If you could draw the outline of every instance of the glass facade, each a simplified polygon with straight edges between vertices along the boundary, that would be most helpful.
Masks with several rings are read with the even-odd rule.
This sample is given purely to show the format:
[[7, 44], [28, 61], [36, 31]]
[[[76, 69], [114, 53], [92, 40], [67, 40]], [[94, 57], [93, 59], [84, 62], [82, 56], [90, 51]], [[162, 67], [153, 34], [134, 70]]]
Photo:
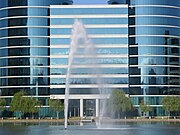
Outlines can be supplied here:
[[[42, 101], [43, 105], [47, 105], [47, 102], [44, 102], [50, 94], [49, 89], [50, 91], [49, 84], [50, 80], [49, 77], [50, 73], [49, 68], [50, 63], [49, 54], [49, 46], [50, 42], [49, 35], [50, 35], [49, 24], [50, 20], [49, 19], [50, 11], [49, 7], [54, 4], [59, 5], [63, 5], [72, 4], [72, 0], [0, 0], [0, 96], [3, 96], [7, 99], [15, 93], [19, 91], [25, 91], [28, 95], [37, 96], [43, 96], [40, 100]], [[11, 102], [7, 102], [7, 106], [9, 106]]]
[[[134, 106], [138, 108], [141, 101], [145, 101], [153, 107], [153, 111], [148, 115], [156, 116], [160, 116], [166, 113], [162, 108], [161, 102], [163, 97], [167, 95], [180, 95], [180, 11], [179, 13], [180, 4], [180, 0], [109, 0], [107, 5], [73, 5], [73, 0], [0, 0], [0, 95], [5, 97], [9, 105], [11, 100], [10, 96], [19, 91], [24, 91], [29, 95], [38, 96], [44, 105], [48, 105], [48, 98], [57, 94], [62, 96], [64, 94], [68, 61], [68, 57], [70, 50], [70, 46], [72, 29], [75, 19], [81, 20], [85, 26], [88, 36], [96, 47], [96, 62], [101, 68], [101, 72], [98, 73], [106, 84], [108, 90], [118, 89], [122, 89], [130, 96]], [[71, 80], [72, 87], [71, 88], [72, 94], [81, 96], [86, 94], [87, 98], [83, 101], [78, 97], [70, 101], [70, 111], [72, 116], [80, 116], [81, 112], [84, 107], [84, 113], [92, 116], [97, 112], [97, 98], [92, 95], [98, 94], [97, 88], [94, 88], [95, 81], [95, 77], [91, 75], [91, 71], [92, 67], [83, 67], [82, 63], [86, 65], [91, 64], [90, 60], [83, 58], [79, 58], [74, 61], [76, 68], [72, 71], [73, 77]], [[39, 112], [40, 116], [51, 116], [55, 113], [49, 114], [45, 107]], [[79, 49], [77, 53], [81, 54], [84, 49]], [[89, 96], [93, 96], [89, 100]]]
[[180, 1], [178, 0], [171, 1], [167, 0], [129, 0], [129, 34], [130, 34], [129, 38], [130, 66], [130, 94], [132, 98], [134, 105], [138, 105], [142, 100], [153, 106], [153, 109], [150, 115], [154, 116], [158, 115], [160, 116], [165, 114], [164, 110], [162, 110], [161, 105], [163, 95], [180, 95], [180, 84], [179, 86], [180, 78], [180, 41], [179, 37], [180, 29], [180, 14], [179, 9], [180, 5]]
[[[180, 55], [179, 48], [180, 43], [179, 40], [180, 36], [179, 35], [180, 31], [179, 26], [180, 26], [179, 19], [179, 9], [170, 4], [175, 2], [166, 1], [168, 0], [162, 1], [161, 0], [155, 1], [151, 1], [147, 0], [146, 2], [141, 0], [137, 2], [133, 1], [132, 0], [129, 9], [131, 13], [130, 18], [131, 25], [130, 26], [130, 63], [132, 67], [130, 73], [130, 80], [136, 80], [138, 83], [130, 85], [130, 93], [139, 94], [146, 94], [150, 95], [157, 94], [180, 94], [179, 83], [179, 60], [180, 62], [179, 55]], [[177, 7], [180, 5], [178, 1], [176, 5]], [[139, 90], [135, 92], [134, 88]], [[133, 71], [136, 70], [136, 73]]]
[[[38, 95], [49, 95], [49, 68], [48, 70], [49, 64], [49, 47], [50, 41], [49, 39], [50, 31], [48, 26], [50, 21], [49, 18], [50, 13], [49, 10], [49, 6], [54, 4], [59, 5], [63, 5], [72, 4], [72, 0], [45, 0], [47, 1], [41, 0], [0, 0], [0, 35], [0, 87], [2, 96], [12, 96], [16, 91], [22, 90], [31, 95], [36, 95], [36, 85], [38, 85]], [[20, 88], [19, 86], [25, 86]]]
[[[75, 5], [71, 7], [59, 6], [51, 6], [50, 13], [50, 36], [50, 65], [52, 65], [50, 69], [50, 74], [53, 75], [50, 79], [51, 90], [52, 94], [60, 93], [64, 93], [66, 78], [68, 61], [68, 57], [70, 49], [72, 26], [77, 18], [82, 21], [86, 28], [87, 34], [93, 43], [96, 48], [96, 55], [102, 57], [97, 57], [95, 60], [97, 64], [101, 67], [99, 75], [104, 76], [109, 75], [103, 78], [103, 82], [108, 85], [109, 92], [112, 89], [124, 89], [128, 93], [128, 57], [128, 5], [120, 6], [110, 6], [107, 8], [103, 6], [77, 6]], [[81, 67], [82, 64], [85, 65], [91, 64], [91, 60], [83, 58], [79, 58], [74, 61], [73, 65], [79, 65], [79, 67], [72, 70], [72, 74], [76, 77], [71, 78], [71, 82], [72, 88], [70, 89], [70, 93], [75, 94], [98, 94], [99, 92], [98, 88], [92, 88], [95, 83], [96, 85], [96, 78], [91, 77], [92, 67]], [[83, 52], [83, 47], [82, 49], [78, 49], [77, 53], [80, 54]], [[58, 78], [60, 74], [62, 78]], [[107, 17], [103, 15], [108, 15]], [[58, 91], [58, 87], [60, 87]]]

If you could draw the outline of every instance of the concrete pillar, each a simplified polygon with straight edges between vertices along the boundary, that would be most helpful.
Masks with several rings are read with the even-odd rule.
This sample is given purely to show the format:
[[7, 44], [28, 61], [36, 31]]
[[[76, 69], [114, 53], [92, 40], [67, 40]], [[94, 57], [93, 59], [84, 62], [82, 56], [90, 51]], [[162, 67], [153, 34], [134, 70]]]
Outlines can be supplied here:
[[96, 117], [99, 117], [99, 99], [96, 99]]
[[80, 116], [82, 119], [83, 115], [83, 99], [80, 99]]

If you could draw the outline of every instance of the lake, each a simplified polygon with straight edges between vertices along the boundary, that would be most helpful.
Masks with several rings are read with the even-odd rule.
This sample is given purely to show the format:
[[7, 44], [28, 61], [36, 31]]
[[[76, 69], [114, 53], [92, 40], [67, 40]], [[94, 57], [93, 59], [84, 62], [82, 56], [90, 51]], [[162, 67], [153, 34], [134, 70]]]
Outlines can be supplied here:
[[58, 123], [0, 123], [0, 135], [180, 135], [180, 122], [120, 122], [122, 123], [117, 123], [111, 128], [97, 129], [95, 125], [96, 124], [87, 124], [82, 126], [78, 125], [70, 125], [68, 126], [68, 130], [64, 130], [64, 126]]

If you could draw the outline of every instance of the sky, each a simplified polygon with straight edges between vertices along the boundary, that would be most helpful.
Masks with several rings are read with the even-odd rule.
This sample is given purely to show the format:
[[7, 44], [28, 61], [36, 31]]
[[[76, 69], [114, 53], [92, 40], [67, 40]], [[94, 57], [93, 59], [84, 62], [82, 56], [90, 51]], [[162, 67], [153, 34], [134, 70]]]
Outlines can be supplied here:
[[74, 4], [107, 4], [107, 1], [109, 0], [73, 0]]

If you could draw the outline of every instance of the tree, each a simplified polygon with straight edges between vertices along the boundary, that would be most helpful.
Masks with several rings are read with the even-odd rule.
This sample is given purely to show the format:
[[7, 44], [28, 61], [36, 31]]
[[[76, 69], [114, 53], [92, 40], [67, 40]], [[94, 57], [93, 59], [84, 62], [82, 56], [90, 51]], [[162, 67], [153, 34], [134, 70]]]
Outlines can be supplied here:
[[20, 114], [20, 118], [22, 118], [23, 113], [24, 115], [25, 108], [24, 104], [26, 101], [24, 97], [23, 99], [24, 93], [25, 92], [19, 92], [15, 93], [13, 98], [11, 102], [11, 105], [10, 110], [14, 112], [19, 112]]
[[38, 112], [38, 106], [40, 106], [40, 102], [35, 99], [36, 98], [30, 97], [25, 97], [25, 94], [22, 92], [18, 92], [16, 93], [15, 93], [11, 103], [11, 107], [10, 110], [14, 112], [18, 112], [20, 113], [20, 117], [21, 119], [23, 114], [24, 115], [26, 113], [28, 113], [32, 115], [33, 118], [33, 114]]
[[34, 98], [31, 98], [31, 104], [29, 113], [31, 113], [32, 115], [32, 117], [34, 117], [33, 114], [36, 113], [39, 111], [39, 107], [41, 106], [41, 102]]
[[168, 97], [164, 97], [162, 101], [163, 109], [164, 109], [168, 112], [168, 116], [171, 116], [171, 112], [175, 111], [179, 111], [180, 109], [180, 98], [179, 97], [171, 96], [166, 96]]
[[54, 99], [50, 99], [49, 101], [49, 105], [52, 110], [56, 111], [57, 119], [59, 119], [59, 112], [63, 111], [64, 109], [64, 105], [60, 100]]
[[22, 108], [24, 113], [28, 113], [31, 114], [32, 118], [34, 117], [33, 114], [38, 112], [38, 108], [39, 110], [38, 106], [40, 106], [40, 102], [34, 98], [32, 97], [23, 97], [24, 99], [23, 108]]
[[133, 107], [130, 99], [127, 97], [126, 96], [124, 92], [125, 91], [119, 90], [114, 90], [111, 95], [108, 102], [108, 107], [110, 110], [112, 112], [116, 114], [118, 114], [118, 119], [120, 116], [120, 114], [128, 111], [131, 111]]
[[143, 116], [146, 116], [146, 113], [152, 111], [152, 109], [148, 104], [143, 101], [141, 101], [140, 106], [141, 111], [143, 114]]
[[0, 112], [1, 112], [5, 109], [6, 101], [5, 99], [1, 99], [0, 97]]

